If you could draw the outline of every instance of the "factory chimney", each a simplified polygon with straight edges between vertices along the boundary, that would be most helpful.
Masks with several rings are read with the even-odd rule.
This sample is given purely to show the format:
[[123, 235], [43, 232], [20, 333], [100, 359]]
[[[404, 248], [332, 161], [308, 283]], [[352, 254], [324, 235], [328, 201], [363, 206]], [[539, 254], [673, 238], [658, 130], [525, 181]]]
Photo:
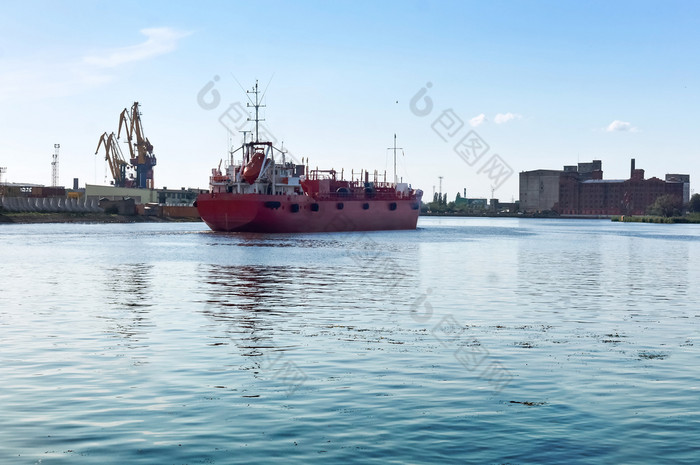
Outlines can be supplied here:
[[632, 178], [634, 174], [635, 168], [635, 160], [633, 157], [631, 160], [631, 165], [630, 178]]

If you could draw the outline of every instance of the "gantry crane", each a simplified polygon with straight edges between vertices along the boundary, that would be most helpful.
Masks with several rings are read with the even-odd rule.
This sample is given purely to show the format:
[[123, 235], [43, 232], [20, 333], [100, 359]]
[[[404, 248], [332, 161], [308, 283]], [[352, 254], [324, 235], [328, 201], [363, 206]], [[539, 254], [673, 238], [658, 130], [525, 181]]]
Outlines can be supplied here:
[[120, 137], [123, 126], [125, 131], [131, 156], [130, 161], [131, 165], [136, 169], [136, 187], [154, 189], [153, 172], [153, 168], [156, 164], [156, 158], [153, 152], [153, 146], [144, 134], [138, 102], [134, 102], [131, 108], [131, 112], [125, 108], [120, 115], [119, 127], [117, 137]]
[[106, 131], [100, 138], [95, 154], [99, 152], [101, 146], [104, 146], [105, 152], [105, 160], [108, 162], [115, 187], [134, 187], [134, 180], [127, 177], [127, 173], [128, 163], [125, 161], [114, 132], [108, 135]]

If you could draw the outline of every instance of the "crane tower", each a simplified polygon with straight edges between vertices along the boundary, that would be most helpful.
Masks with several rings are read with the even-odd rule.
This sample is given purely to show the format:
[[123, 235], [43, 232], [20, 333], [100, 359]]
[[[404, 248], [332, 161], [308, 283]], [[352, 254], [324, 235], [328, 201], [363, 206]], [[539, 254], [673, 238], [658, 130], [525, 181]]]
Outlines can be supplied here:
[[124, 127], [131, 157], [130, 158], [130, 163], [136, 170], [136, 187], [154, 189], [153, 168], [156, 164], [156, 158], [153, 152], [153, 146], [144, 133], [138, 102], [134, 102], [130, 111], [125, 108], [120, 115], [119, 128], [117, 134], [119, 138]]
[[[154, 189], [153, 168], [156, 164], [156, 158], [153, 152], [153, 146], [145, 135], [138, 102], [134, 102], [130, 110], [126, 108], [120, 113], [118, 132], [109, 134], [105, 132], [100, 138], [95, 155], [99, 152], [101, 146], [105, 148], [105, 159], [108, 163], [113, 177], [112, 182], [115, 186]], [[129, 157], [127, 162], [118, 144], [118, 140], [121, 135], [123, 129], [129, 151]]]

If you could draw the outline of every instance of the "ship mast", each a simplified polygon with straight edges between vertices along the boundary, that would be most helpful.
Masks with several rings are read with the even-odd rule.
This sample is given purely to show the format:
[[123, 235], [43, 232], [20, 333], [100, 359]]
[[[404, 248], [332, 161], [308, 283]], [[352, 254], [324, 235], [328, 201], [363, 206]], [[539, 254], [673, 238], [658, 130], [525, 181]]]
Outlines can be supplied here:
[[397, 150], [403, 150], [403, 148], [397, 148], [396, 144], [397, 140], [397, 137], [395, 133], [394, 135], [394, 143], [393, 148], [389, 148], [386, 150], [393, 150], [393, 158], [394, 178], [394, 183], [396, 186], [397, 182], [397, 175], [396, 160], [396, 156]]
[[265, 107], [265, 105], [261, 105], [259, 99], [258, 81], [256, 80], [254, 89], [250, 91], [246, 91], [247, 94], [255, 94], [255, 103], [251, 104], [252, 103], [247, 103], [247, 108], [254, 107], [255, 109], [255, 118], [252, 120], [248, 117], [248, 121], [255, 121], [255, 143], [259, 142], [259, 121], [266, 121], [263, 119], [261, 120], [259, 117], [259, 107]]

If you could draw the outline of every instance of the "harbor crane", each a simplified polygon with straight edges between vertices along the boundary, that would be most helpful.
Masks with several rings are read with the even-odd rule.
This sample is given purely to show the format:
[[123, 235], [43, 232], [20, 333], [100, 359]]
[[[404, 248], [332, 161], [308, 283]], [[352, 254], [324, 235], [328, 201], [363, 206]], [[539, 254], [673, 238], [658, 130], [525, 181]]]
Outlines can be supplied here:
[[144, 134], [138, 102], [134, 102], [130, 111], [126, 107], [120, 115], [119, 126], [117, 134], [117, 139], [121, 136], [122, 127], [125, 132], [130, 153], [130, 163], [136, 170], [136, 176], [135, 187], [154, 189], [153, 168], [156, 164], [156, 158], [153, 152], [153, 146]]
[[124, 159], [124, 157], [117, 141], [117, 137], [114, 132], [108, 135], [106, 131], [101, 136], [96, 149], [95, 156], [100, 151], [100, 147], [104, 146], [105, 152], [105, 159], [108, 163], [113, 179], [114, 187], [135, 187], [135, 183], [132, 177], [127, 177], [127, 169], [129, 165]]

